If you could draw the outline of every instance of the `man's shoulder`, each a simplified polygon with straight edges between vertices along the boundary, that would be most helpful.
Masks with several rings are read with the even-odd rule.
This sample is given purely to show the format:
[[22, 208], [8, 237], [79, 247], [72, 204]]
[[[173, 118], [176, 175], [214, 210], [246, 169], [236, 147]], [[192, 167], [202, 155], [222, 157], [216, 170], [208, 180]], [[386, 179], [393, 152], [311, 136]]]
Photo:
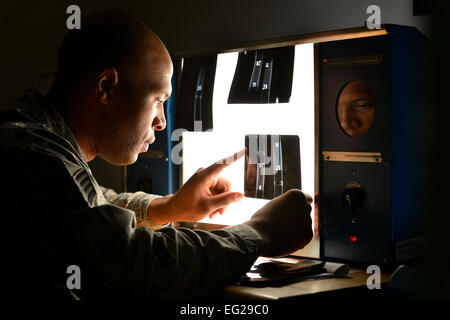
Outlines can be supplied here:
[[7, 131], [10, 139], [5, 139], [4, 134], [0, 140], [0, 151], [2, 155], [0, 159], [0, 179], [8, 182], [2, 187], [1, 194], [10, 200], [6, 210], [24, 212], [24, 208], [30, 205], [28, 202], [32, 201], [34, 210], [40, 212], [51, 209], [68, 207], [76, 209], [88, 207], [87, 199], [94, 198], [93, 194], [89, 197], [84, 195], [84, 191], [76, 179], [76, 172], [86, 172], [85, 168], [81, 166], [74, 160], [69, 159], [70, 153], [59, 150], [62, 146], [54, 146], [55, 143], [51, 136], [51, 132], [46, 133], [44, 129], [31, 129], [27, 126], [21, 130], [19, 123], [8, 123], [6, 127], [0, 125], [0, 132]]
[[22, 161], [28, 162], [30, 157], [36, 161], [53, 162], [67, 161], [78, 162], [79, 160], [73, 147], [67, 140], [51, 131], [43, 124], [28, 121], [16, 111], [2, 112], [0, 116], [0, 149], [6, 160], [11, 163], [12, 161], [20, 163]]
[[50, 193], [56, 198], [76, 201], [76, 207], [96, 205], [104, 203], [100, 190], [87, 164], [77, 153], [71, 142], [59, 135], [39, 122], [30, 122], [11, 121], [0, 124], [0, 159], [1, 179], [10, 183], [6, 193], [14, 197], [29, 196], [41, 198], [49, 198]]
[[76, 157], [69, 149], [71, 146], [44, 126], [38, 123], [29, 122], [17, 112], [6, 112], [1, 112], [1, 119], [6, 121], [0, 122], [0, 152], [2, 156], [0, 159], [0, 166], [2, 171], [2, 175], [11, 183], [15, 180], [19, 180], [24, 183], [46, 177], [44, 181], [57, 180], [66, 180], [71, 179], [71, 175], [67, 167], [78, 165]]
[[0, 167], [2, 171], [1, 176], [10, 184], [18, 184], [23, 191], [29, 190], [28, 185], [32, 184], [35, 186], [45, 186], [54, 181], [63, 181], [67, 184], [71, 180], [71, 176], [65, 165], [63, 157], [56, 153], [52, 154], [52, 150], [44, 147], [40, 141], [31, 138], [24, 133], [20, 137], [10, 136], [10, 141], [0, 140], [0, 151], [2, 155], [0, 162]]

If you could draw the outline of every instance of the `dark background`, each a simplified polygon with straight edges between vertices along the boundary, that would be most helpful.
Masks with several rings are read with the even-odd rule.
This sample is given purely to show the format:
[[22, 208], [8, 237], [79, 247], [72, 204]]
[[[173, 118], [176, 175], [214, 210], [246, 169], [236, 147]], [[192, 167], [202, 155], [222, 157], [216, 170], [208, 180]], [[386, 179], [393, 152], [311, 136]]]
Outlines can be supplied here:
[[449, 23], [450, 15], [450, 2], [442, 0], [433, 1], [432, 9], [433, 17], [432, 23], [433, 27], [433, 60], [430, 64], [430, 86], [434, 100], [429, 111], [434, 123], [434, 129], [431, 134], [431, 150], [429, 155], [431, 164], [428, 170], [426, 191], [424, 195], [424, 203], [429, 209], [427, 214], [432, 236], [428, 248], [429, 258], [427, 271], [433, 292], [436, 296], [450, 298], [450, 240], [449, 236], [450, 214], [448, 199], [449, 189], [449, 176], [448, 172], [449, 164], [445, 149], [450, 145], [448, 132], [449, 124], [449, 83], [450, 67], [447, 62], [450, 56], [450, 39], [449, 35], [450, 29]]

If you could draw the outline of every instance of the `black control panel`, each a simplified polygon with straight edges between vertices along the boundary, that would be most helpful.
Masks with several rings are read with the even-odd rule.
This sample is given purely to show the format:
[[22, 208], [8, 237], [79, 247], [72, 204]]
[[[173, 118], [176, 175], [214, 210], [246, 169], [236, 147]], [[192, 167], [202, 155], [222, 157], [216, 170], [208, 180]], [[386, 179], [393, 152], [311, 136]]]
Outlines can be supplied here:
[[321, 43], [315, 45], [318, 54], [319, 96], [319, 126], [320, 130], [319, 149], [319, 207], [321, 246], [321, 257], [326, 259], [384, 266], [394, 266], [400, 262], [398, 257], [404, 254], [398, 250], [404, 242], [420, 234], [420, 208], [417, 192], [420, 188], [420, 146], [418, 137], [420, 125], [421, 92], [420, 55], [423, 36], [416, 29], [408, 27], [390, 26], [386, 35]]

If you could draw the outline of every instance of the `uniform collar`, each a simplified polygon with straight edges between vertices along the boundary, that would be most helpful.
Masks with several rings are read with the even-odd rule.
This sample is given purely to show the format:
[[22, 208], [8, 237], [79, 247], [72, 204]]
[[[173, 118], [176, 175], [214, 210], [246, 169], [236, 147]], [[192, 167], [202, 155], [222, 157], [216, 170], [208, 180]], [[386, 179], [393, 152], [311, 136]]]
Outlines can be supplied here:
[[86, 162], [84, 155], [75, 137], [67, 124], [61, 115], [53, 105], [37, 91], [33, 90], [29, 90], [18, 100], [17, 107], [17, 111], [33, 123], [41, 125], [46, 129], [68, 141], [73, 147], [79, 156]]

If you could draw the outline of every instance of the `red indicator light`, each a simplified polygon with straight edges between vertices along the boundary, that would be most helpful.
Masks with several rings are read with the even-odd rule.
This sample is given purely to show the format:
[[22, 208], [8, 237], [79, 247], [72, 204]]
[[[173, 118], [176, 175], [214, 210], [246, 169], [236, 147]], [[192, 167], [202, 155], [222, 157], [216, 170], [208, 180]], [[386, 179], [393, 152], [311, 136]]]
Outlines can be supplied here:
[[348, 241], [351, 243], [357, 243], [358, 241], [358, 237], [355, 235], [349, 235], [348, 237]]

